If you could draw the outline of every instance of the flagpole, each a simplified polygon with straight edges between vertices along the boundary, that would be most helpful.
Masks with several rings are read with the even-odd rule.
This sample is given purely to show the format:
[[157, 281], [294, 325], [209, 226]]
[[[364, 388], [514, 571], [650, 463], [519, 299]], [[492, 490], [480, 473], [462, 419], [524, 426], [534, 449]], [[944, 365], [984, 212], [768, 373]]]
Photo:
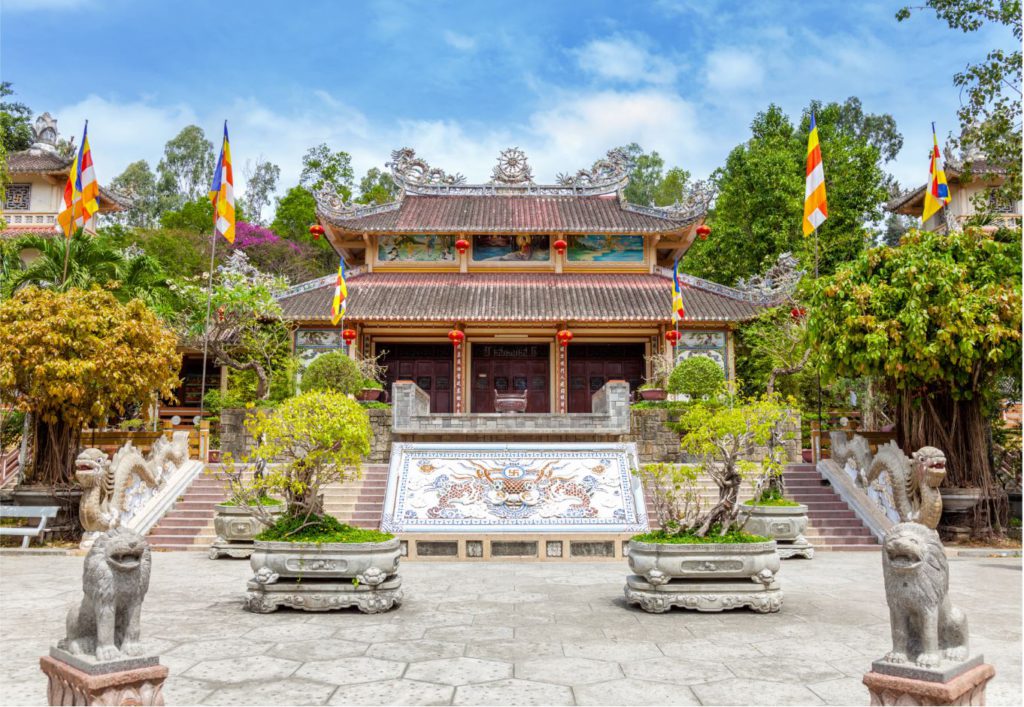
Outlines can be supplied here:
[[[66, 281], [69, 261], [70, 247], [71, 238], [75, 235], [77, 229], [73, 230], [69, 229], [71, 234], [66, 234], [65, 243], [65, 254], [62, 279], [60, 283], [62, 287]], [[76, 218], [75, 215], [75, 201], [74, 196], [76, 192], [74, 186], [72, 186], [72, 200], [69, 227], [75, 225]], [[82, 148], [85, 142], [83, 138], [83, 142], [79, 147], [78, 153], [74, 157], [75, 161], [79, 163]], [[84, 129], [83, 136], [87, 134], [88, 121], [86, 119]], [[74, 170], [77, 179], [79, 165], [76, 165]]]
[[[822, 415], [822, 394], [820, 372], [820, 367], [816, 367], [817, 391], [817, 410], [819, 426], [819, 430], [821, 429]], [[816, 285], [819, 277], [819, 248], [818, 227], [816, 224], [813, 231], [815, 247], [815, 268], [814, 275]]]
[[206, 387], [209, 333], [212, 303], [212, 282], [217, 240], [216, 209], [214, 209], [214, 223], [210, 253], [210, 260], [208, 273], [207, 294], [207, 303], [204, 327], [203, 346], [203, 355], [199, 422], [201, 423], [205, 407], [205, 391]]

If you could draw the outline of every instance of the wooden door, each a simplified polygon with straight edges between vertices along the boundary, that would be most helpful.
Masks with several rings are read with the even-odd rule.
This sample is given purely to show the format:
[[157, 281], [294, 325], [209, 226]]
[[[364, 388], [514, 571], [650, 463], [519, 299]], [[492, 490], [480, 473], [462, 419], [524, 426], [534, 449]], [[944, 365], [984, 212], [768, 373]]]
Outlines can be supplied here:
[[545, 413], [550, 411], [549, 374], [549, 346], [545, 344], [514, 345], [473, 344], [471, 369], [472, 393], [471, 413], [494, 413], [494, 391], [505, 392], [518, 392], [527, 391], [527, 413]]
[[430, 398], [430, 412], [435, 413], [451, 413], [453, 409], [453, 393], [455, 382], [452, 376], [454, 355], [452, 346], [443, 344], [381, 344], [377, 349], [383, 353], [381, 364], [386, 367], [386, 390], [390, 393], [392, 384], [397, 380], [413, 380]]
[[570, 344], [568, 348], [568, 411], [572, 413], [588, 413], [592, 411], [592, 395], [602, 388], [608, 380], [624, 380], [629, 383], [631, 392], [636, 390], [643, 382], [644, 366], [643, 358], [645, 349], [643, 344]]

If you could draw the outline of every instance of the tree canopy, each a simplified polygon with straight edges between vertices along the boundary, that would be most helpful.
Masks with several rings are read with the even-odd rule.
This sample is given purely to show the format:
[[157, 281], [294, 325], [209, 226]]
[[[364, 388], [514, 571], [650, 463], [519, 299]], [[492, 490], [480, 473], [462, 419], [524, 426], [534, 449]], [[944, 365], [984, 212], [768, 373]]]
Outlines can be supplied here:
[[214, 147], [200, 127], [193, 125], [188, 125], [166, 144], [163, 157], [159, 163], [157, 170], [159, 177], [158, 184], [161, 194], [169, 199], [174, 206], [205, 196], [211, 183], [214, 166]]
[[[31, 145], [33, 137], [31, 124], [32, 112], [28, 106], [20, 102], [8, 100], [0, 100], [0, 143], [7, 154], [27, 149]], [[0, 99], [5, 99], [14, 94], [11, 81], [2, 81], [0, 85]]]
[[309, 148], [303, 157], [303, 167], [300, 177], [300, 185], [312, 193], [316, 193], [325, 188], [329, 189], [340, 195], [347, 201], [351, 199], [354, 175], [349, 154], [343, 151], [333, 151], [324, 143]]

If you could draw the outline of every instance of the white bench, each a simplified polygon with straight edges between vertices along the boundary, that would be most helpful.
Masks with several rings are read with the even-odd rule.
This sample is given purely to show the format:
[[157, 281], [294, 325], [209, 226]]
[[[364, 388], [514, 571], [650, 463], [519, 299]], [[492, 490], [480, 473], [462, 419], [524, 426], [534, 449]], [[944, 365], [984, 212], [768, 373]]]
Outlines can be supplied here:
[[51, 506], [24, 506], [0, 505], [0, 518], [39, 518], [39, 524], [35, 527], [16, 527], [0, 526], [0, 536], [23, 536], [22, 549], [28, 548], [30, 537], [40, 537], [45, 530], [48, 520], [55, 517], [59, 511], [59, 507]]

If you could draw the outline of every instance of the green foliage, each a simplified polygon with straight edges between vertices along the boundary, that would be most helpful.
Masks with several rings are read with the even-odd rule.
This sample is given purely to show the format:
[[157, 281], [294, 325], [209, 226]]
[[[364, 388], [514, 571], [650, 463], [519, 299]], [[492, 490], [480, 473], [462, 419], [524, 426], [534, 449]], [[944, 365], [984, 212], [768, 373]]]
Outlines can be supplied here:
[[250, 170], [248, 162], [245, 169], [246, 187], [244, 198], [246, 209], [251, 221], [263, 225], [263, 210], [269, 206], [272, 195], [276, 189], [278, 180], [280, 176], [280, 167], [266, 160], [259, 158]]
[[366, 204], [381, 204], [394, 201], [399, 193], [399, 189], [390, 174], [377, 168], [370, 168], [360, 181], [359, 186], [360, 195], [355, 202]]
[[678, 363], [672, 371], [668, 379], [668, 391], [674, 394], [684, 394], [695, 400], [712, 397], [722, 392], [725, 386], [725, 378], [722, 369], [715, 361], [705, 356], [694, 356]]
[[637, 542], [667, 544], [716, 544], [721, 543], [732, 544], [769, 542], [770, 538], [754, 535], [735, 529], [722, 533], [720, 528], [714, 526], [707, 535], [696, 535], [692, 533], [673, 533], [660, 530], [634, 536], [632, 540]]
[[[0, 143], [7, 154], [27, 149], [32, 145], [33, 136], [31, 124], [32, 112], [28, 106], [19, 102], [4, 100], [0, 102]], [[0, 99], [13, 95], [12, 83], [8, 81], [1, 81], [0, 86]]]
[[256, 536], [256, 540], [265, 541], [306, 542], [313, 543], [357, 543], [384, 542], [395, 538], [392, 534], [372, 529], [363, 529], [343, 524], [332, 516], [326, 515], [310, 518], [303, 516], [292, 516], [286, 515]]
[[322, 390], [354, 395], [361, 391], [364, 387], [364, 378], [356, 361], [341, 351], [332, 351], [317, 356], [309, 365], [303, 373], [300, 385], [301, 391], [306, 392]]
[[271, 225], [271, 230], [277, 234], [288, 239], [301, 242], [313, 242], [308, 232], [309, 226], [316, 222], [316, 202], [311, 192], [300, 185], [289, 189], [285, 195], [279, 199], [274, 220]]
[[211, 233], [213, 226], [213, 207], [209, 199], [205, 197], [199, 197], [193, 200], [182, 203], [179, 208], [165, 211], [159, 216], [160, 226], [165, 229], [180, 230], [196, 233]]
[[[179, 134], [166, 143], [163, 157], [157, 166], [158, 186], [161, 195], [174, 207], [190, 201], [196, 201], [207, 194], [208, 188], [211, 183], [215, 160], [214, 147], [200, 127], [193, 125], [188, 125]], [[212, 229], [212, 219], [203, 227], [207, 230]]]
[[363, 407], [367, 409], [375, 409], [390, 410], [392, 406], [388, 403], [385, 403], [377, 401], [360, 401], [359, 404]]
[[300, 185], [312, 193], [316, 193], [326, 188], [340, 195], [347, 201], [351, 200], [354, 174], [351, 165], [351, 158], [349, 154], [343, 151], [332, 152], [326, 144], [322, 143], [307, 150], [303, 158], [303, 167], [300, 177]]
[[749, 499], [744, 501], [744, 505], [770, 506], [773, 507], [795, 507], [801, 505], [797, 502], [785, 498], [781, 490], [777, 488], [768, 488], [758, 495], [757, 499]]
[[[280, 506], [284, 504], [281, 500], [265, 496], [250, 500], [258, 506]], [[233, 506], [245, 505], [246, 502], [235, 499], [229, 499], [218, 505]]]
[[629, 180], [624, 192], [625, 199], [631, 203], [647, 206], [666, 206], [683, 199], [690, 173], [678, 167], [671, 168], [664, 173], [665, 161], [656, 151], [645, 153], [642, 147], [635, 142], [621, 148], [633, 164]]
[[128, 165], [123, 172], [111, 181], [110, 186], [112, 191], [126, 198], [130, 203], [126, 210], [108, 215], [112, 222], [135, 227], [144, 227], [151, 226], [157, 218], [160, 206], [158, 197], [156, 177], [145, 160], [139, 160]]
[[[116, 224], [101, 229], [99, 235], [107, 242], [121, 249], [133, 247], [139, 248], [156, 261], [169, 279], [178, 279], [199, 276], [209, 268], [210, 228], [204, 233], [192, 230], [180, 230], [157, 228], [128, 228]], [[219, 260], [223, 260], [226, 249], [220, 248], [218, 254]]]

